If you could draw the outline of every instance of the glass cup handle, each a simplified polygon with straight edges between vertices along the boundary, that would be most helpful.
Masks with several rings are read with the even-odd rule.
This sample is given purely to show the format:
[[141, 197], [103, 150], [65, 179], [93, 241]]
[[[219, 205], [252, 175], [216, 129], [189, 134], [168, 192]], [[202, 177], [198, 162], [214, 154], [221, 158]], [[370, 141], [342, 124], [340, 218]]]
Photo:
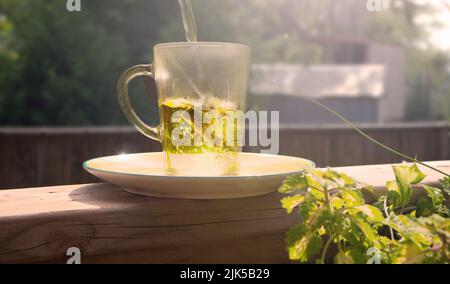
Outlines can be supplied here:
[[137, 115], [133, 109], [129, 98], [128, 91], [128, 84], [135, 78], [141, 76], [148, 76], [154, 78], [151, 64], [146, 65], [136, 65], [124, 71], [121, 75], [118, 81], [117, 88], [117, 93], [119, 102], [122, 110], [125, 116], [141, 133], [150, 138], [155, 140], [160, 141], [160, 135], [157, 127], [152, 127], [144, 123]]

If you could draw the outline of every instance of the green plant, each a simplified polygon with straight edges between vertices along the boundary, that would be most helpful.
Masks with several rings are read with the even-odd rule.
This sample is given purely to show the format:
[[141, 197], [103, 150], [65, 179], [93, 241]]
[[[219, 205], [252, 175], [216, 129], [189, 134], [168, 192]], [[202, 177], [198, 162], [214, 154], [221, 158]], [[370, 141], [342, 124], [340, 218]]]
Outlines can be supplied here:
[[[371, 186], [360, 183], [345, 174], [331, 170], [307, 169], [301, 174], [289, 176], [283, 183], [279, 190], [282, 194], [290, 194], [280, 201], [288, 213], [297, 212], [300, 222], [287, 232], [286, 245], [290, 259], [305, 262], [325, 263], [331, 260], [336, 263], [369, 263], [372, 257], [371, 251], [376, 251], [381, 263], [449, 263], [450, 255], [450, 226], [449, 209], [446, 200], [449, 194], [450, 178], [441, 179], [442, 189], [419, 184], [425, 176], [415, 164], [393, 166], [396, 180], [386, 182], [387, 193], [376, 198]], [[425, 193], [417, 201], [411, 202], [413, 186], [420, 186]], [[377, 202], [370, 202], [371, 198]]]

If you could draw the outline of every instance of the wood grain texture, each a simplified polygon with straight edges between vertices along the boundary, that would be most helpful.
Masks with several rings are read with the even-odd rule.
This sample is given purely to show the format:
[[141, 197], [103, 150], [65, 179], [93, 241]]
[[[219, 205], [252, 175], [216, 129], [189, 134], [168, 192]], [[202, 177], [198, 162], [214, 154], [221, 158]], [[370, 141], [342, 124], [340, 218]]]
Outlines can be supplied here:
[[[82, 250], [82, 263], [289, 263], [284, 248], [284, 236], [286, 231], [295, 221], [295, 214], [289, 217], [280, 206], [281, 194], [275, 193], [258, 197], [233, 200], [186, 200], [143, 197], [129, 194], [114, 186], [107, 184], [87, 184], [63, 186], [8, 190], [0, 191], [0, 263], [64, 263], [66, 259], [65, 253], [68, 247], [76, 246]], [[365, 182], [373, 184], [378, 191], [383, 190], [386, 181], [393, 178], [391, 167], [387, 165], [351, 167], [337, 169]], [[424, 183], [436, 184], [441, 176], [424, 169], [428, 176]], [[450, 173], [450, 161], [432, 162], [432, 164]]]

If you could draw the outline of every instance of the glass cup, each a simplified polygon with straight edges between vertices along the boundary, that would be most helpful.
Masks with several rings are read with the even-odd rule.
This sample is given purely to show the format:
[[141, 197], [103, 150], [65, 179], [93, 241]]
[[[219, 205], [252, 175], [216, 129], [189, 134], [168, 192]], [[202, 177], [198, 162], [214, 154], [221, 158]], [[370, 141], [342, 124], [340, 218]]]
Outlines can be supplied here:
[[[251, 58], [251, 50], [249, 46], [229, 43], [199, 42], [184, 42], [182, 43], [167, 43], [159, 44], [154, 47], [154, 60], [153, 64], [133, 66], [122, 73], [119, 79], [117, 89], [119, 102], [125, 116], [141, 133], [150, 138], [161, 142], [165, 156], [164, 169], [166, 174], [175, 175], [201, 176], [210, 175], [232, 175], [237, 174], [238, 170], [237, 156], [241, 149], [240, 135], [244, 127], [241, 120], [236, 119], [245, 110], [247, 87]], [[153, 127], [146, 124], [137, 116], [131, 105], [128, 94], [128, 85], [130, 81], [139, 76], [150, 76], [156, 81], [160, 122], [158, 126]]]

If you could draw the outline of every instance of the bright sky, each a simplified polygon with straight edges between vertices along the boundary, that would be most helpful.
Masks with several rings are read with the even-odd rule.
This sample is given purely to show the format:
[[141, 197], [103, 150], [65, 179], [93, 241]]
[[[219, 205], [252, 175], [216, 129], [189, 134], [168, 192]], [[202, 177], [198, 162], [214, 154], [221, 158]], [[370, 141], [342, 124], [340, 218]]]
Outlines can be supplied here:
[[[428, 24], [433, 21], [439, 21], [442, 27], [429, 27], [431, 34], [430, 43], [441, 49], [450, 51], [450, 0], [415, 0], [415, 2], [420, 3], [431, 3], [437, 10], [436, 14], [433, 18], [429, 17], [423, 17], [417, 20], [419, 23]], [[447, 6], [443, 4], [447, 2]]]

